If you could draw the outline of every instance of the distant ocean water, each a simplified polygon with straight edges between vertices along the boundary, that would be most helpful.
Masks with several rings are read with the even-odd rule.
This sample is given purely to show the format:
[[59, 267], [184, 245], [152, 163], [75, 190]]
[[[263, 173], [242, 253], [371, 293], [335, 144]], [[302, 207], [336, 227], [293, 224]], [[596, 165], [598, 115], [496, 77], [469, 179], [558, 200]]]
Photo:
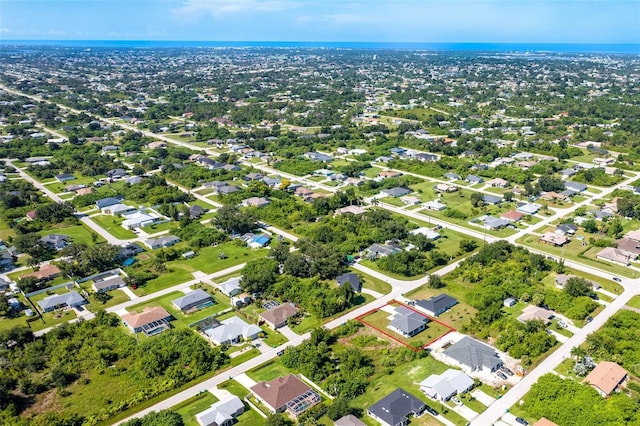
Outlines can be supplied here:
[[0, 40], [0, 50], [3, 45], [67, 47], [82, 48], [181, 48], [236, 47], [295, 48], [369, 49], [374, 50], [408, 50], [494, 52], [542, 52], [565, 53], [597, 53], [640, 54], [640, 44], [627, 43], [623, 44], [579, 44], [557, 43], [406, 43], [384, 42], [281, 42], [273, 41], [269, 42], [261, 41], [130, 41], [108, 40]]

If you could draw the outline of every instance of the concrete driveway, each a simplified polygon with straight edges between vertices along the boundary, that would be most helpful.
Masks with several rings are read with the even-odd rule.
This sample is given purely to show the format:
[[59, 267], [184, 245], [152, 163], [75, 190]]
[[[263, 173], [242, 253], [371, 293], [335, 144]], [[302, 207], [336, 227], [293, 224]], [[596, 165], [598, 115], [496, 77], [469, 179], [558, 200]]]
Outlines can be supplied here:
[[483, 405], [488, 406], [496, 400], [492, 397], [481, 390], [479, 389], [475, 389], [471, 394], [474, 398], [483, 404]]
[[257, 384], [254, 380], [249, 377], [244, 373], [243, 373], [234, 377], [234, 379], [244, 387], [248, 389], [249, 389]]
[[283, 335], [290, 341], [294, 340], [298, 338], [298, 334], [291, 330], [289, 326], [285, 326], [280, 328], [276, 331], [278, 331]]

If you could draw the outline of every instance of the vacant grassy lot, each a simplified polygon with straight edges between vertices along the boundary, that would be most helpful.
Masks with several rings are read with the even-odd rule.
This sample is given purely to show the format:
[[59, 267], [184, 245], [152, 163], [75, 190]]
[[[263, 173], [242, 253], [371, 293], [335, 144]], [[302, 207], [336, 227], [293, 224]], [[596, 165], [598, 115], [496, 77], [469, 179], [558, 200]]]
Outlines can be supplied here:
[[89, 218], [97, 224], [108, 232], [116, 238], [121, 239], [132, 239], [138, 237], [135, 233], [129, 230], [125, 229], [121, 226], [123, 220], [120, 218], [104, 215], [100, 215]]

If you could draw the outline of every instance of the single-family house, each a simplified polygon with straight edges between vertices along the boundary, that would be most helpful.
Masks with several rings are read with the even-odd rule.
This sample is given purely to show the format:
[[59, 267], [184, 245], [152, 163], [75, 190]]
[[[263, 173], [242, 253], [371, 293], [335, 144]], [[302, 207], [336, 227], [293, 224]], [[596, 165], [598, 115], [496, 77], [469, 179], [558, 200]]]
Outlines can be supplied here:
[[228, 344], [236, 344], [243, 340], [255, 340], [262, 331], [256, 324], [249, 324], [237, 316], [233, 316], [233, 317], [220, 321], [219, 325], [212, 328], [209, 328], [203, 331], [211, 341], [217, 345]]
[[127, 259], [133, 257], [138, 254], [144, 252], [144, 250], [138, 243], [134, 242], [135, 243], [130, 243], [120, 249], [120, 252], [119, 252], [117, 257], [120, 259]]
[[629, 252], [612, 247], [605, 247], [595, 255], [599, 259], [604, 260], [625, 266], [629, 265], [631, 261], [635, 260], [638, 256], [633, 253]]
[[277, 306], [267, 310], [258, 315], [274, 330], [281, 327], [287, 325], [288, 319], [293, 317], [297, 315], [299, 311], [296, 307], [289, 303], [284, 303]]
[[425, 312], [429, 315], [436, 317], [440, 315], [459, 303], [455, 298], [445, 294], [439, 294], [441, 295], [434, 296], [427, 300], [422, 299], [415, 301], [415, 307]]
[[585, 192], [583, 191], [587, 190], [587, 185], [586, 185], [582, 183], [569, 181], [565, 181], [564, 184], [564, 188], [572, 190], [578, 193]]
[[335, 216], [346, 214], [360, 215], [365, 213], [367, 211], [363, 208], [358, 206], [352, 205], [348, 206], [346, 206], [335, 210], [334, 215]]
[[415, 205], [420, 204], [421, 201], [419, 197], [407, 195], [400, 198], [401, 202], [402, 202], [406, 205]]
[[147, 307], [140, 313], [129, 313], [121, 316], [123, 322], [133, 333], [143, 332], [149, 336], [157, 334], [168, 329], [171, 316], [163, 307]]
[[461, 180], [461, 176], [456, 173], [450, 172], [444, 174], [444, 177], [449, 180], [454, 181]]
[[385, 196], [393, 197], [395, 198], [403, 196], [408, 194], [411, 193], [411, 190], [405, 187], [396, 187], [392, 188], [386, 189], [381, 190], [381, 194]]
[[213, 303], [213, 297], [205, 291], [201, 289], [197, 289], [187, 293], [183, 296], [172, 300], [172, 304], [178, 309], [179, 309], [184, 313], [194, 310], [199, 310], [200, 308]]
[[193, 205], [189, 207], [189, 218], [193, 219], [197, 219], [198, 218], [204, 214], [204, 209], [199, 205]]
[[520, 212], [515, 210], [512, 210], [501, 214], [499, 218], [504, 219], [510, 222], [517, 222], [521, 220], [523, 218], [524, 214]]
[[595, 209], [597, 210], [590, 210], [589, 213], [593, 216], [595, 220], [605, 220], [610, 218], [614, 215], [612, 213], [601, 210]]
[[488, 185], [492, 187], [503, 188], [508, 188], [509, 184], [505, 179], [499, 178], [495, 178], [488, 181], [487, 182]]
[[52, 250], [56, 250], [58, 251], [64, 248], [68, 245], [71, 238], [69, 236], [60, 234], [50, 234], [43, 236], [40, 240], [48, 249]]
[[488, 216], [484, 216], [481, 220], [485, 228], [489, 230], [496, 230], [501, 229], [510, 225], [509, 221], [504, 219]]
[[447, 208], [446, 204], [441, 203], [437, 200], [432, 200], [422, 204], [425, 209], [437, 211], [441, 211]]
[[38, 270], [21, 276], [20, 278], [32, 277], [38, 280], [50, 280], [55, 278], [59, 276], [61, 272], [57, 266], [50, 264], [46, 264], [48, 265], [41, 266]]
[[402, 173], [397, 171], [393, 171], [387, 170], [385, 171], [379, 172], [377, 175], [378, 178], [396, 178], [402, 176]]
[[292, 416], [296, 418], [305, 411], [310, 408], [321, 402], [321, 398], [319, 394], [293, 374], [282, 377], [278, 377], [268, 382], [262, 381], [251, 387], [250, 390], [255, 397], [272, 413], [278, 413], [286, 411]]
[[542, 417], [537, 421], [531, 426], [559, 426], [559, 425], [544, 417]]
[[56, 180], [61, 183], [73, 180], [77, 179], [76, 178], [74, 175], [70, 174], [66, 174], [62, 173], [64, 174], [59, 174], [55, 176]]
[[211, 405], [211, 407], [195, 415], [196, 420], [200, 426], [229, 426], [233, 425], [236, 418], [244, 412], [244, 405], [242, 401], [238, 396], [231, 395]]
[[632, 253], [636, 255], [636, 256], [640, 255], [640, 242], [627, 238], [624, 238], [616, 240], [616, 244], [618, 249]]
[[432, 399], [442, 401], [447, 401], [454, 396], [469, 391], [474, 385], [474, 380], [463, 372], [459, 370], [449, 369], [441, 374], [434, 374], [428, 377], [419, 384], [421, 390]]
[[400, 248], [387, 244], [381, 244], [375, 243], [366, 249], [367, 257], [374, 259], [377, 258], [383, 257], [400, 252], [401, 250]]
[[566, 235], [574, 235], [577, 231], [578, 230], [577, 226], [571, 223], [565, 223], [557, 226], [554, 232], [559, 234]]
[[251, 197], [242, 201], [242, 205], [245, 207], [261, 207], [268, 206], [271, 202], [268, 198], [260, 197]]
[[37, 302], [40, 308], [43, 313], [52, 311], [56, 309], [62, 308], [64, 309], [78, 307], [88, 302], [76, 291], [71, 291], [63, 294], [55, 294], [48, 296]]
[[362, 288], [362, 283], [358, 275], [354, 273], [345, 273], [336, 277], [337, 284], [341, 287], [345, 285], [349, 285], [353, 291], [357, 293], [361, 292]]
[[334, 422], [334, 426], [366, 426], [366, 424], [352, 414], [351, 414], [344, 416]]
[[518, 321], [523, 322], [534, 320], [542, 320], [545, 324], [549, 324], [550, 322], [555, 316], [554, 312], [537, 306], [529, 305], [524, 308], [521, 315], [517, 319]]
[[262, 173], [254, 172], [249, 172], [251, 173], [247, 173], [242, 179], [246, 181], [256, 181], [261, 180], [265, 177], [264, 176]]
[[624, 236], [625, 238], [639, 242], [640, 242], [640, 230], [633, 230], [635, 231], [630, 231], [626, 234]]
[[494, 372], [504, 364], [494, 348], [484, 343], [470, 337], [466, 336], [459, 341], [455, 343], [443, 351], [443, 354], [447, 356], [453, 363], [459, 366], [466, 371], [473, 372], [477, 371]]
[[214, 188], [214, 194], [222, 195], [226, 195], [233, 194], [233, 193], [241, 191], [241, 190], [242, 189], [237, 186], [233, 185], [224, 185]]
[[181, 241], [177, 236], [171, 235], [165, 235], [157, 238], [153, 238], [143, 241], [143, 245], [144, 244], [152, 250], [169, 247], [174, 245]]
[[518, 206], [517, 205], [516, 211], [517, 211], [525, 215], [533, 215], [537, 214], [541, 206], [537, 204], [529, 203], [527, 204], [522, 204]]
[[438, 183], [432, 188], [436, 191], [442, 193], [449, 193], [454, 192], [458, 190], [457, 186], [451, 184], [445, 183]]
[[126, 229], [130, 230], [141, 227], [147, 226], [159, 221], [161, 219], [155, 214], [150, 214], [139, 211], [133, 213], [126, 216], [126, 219], [122, 222], [121, 226]]
[[432, 229], [425, 227], [421, 227], [410, 231], [410, 234], [415, 235], [422, 235], [429, 240], [433, 240], [432, 241], [436, 240], [440, 238], [440, 234]]
[[101, 214], [108, 214], [114, 216], [122, 215], [123, 216], [130, 215], [136, 212], [138, 210], [134, 207], [120, 203], [111, 205], [101, 209]]
[[464, 179], [469, 183], [473, 184], [477, 184], [485, 182], [483, 178], [476, 175], [470, 174]]
[[115, 168], [117, 169], [112, 169], [106, 172], [105, 175], [109, 178], [114, 179], [118, 179], [127, 176], [127, 172], [125, 169], [119, 168]]
[[559, 172], [561, 176], [563, 179], [567, 179], [577, 174], [577, 172], [576, 170], [572, 168], [567, 168], [569, 169], [564, 169]]
[[487, 194], [483, 194], [483, 202], [486, 204], [496, 205], [501, 203], [503, 201], [502, 197]]
[[408, 419], [411, 415], [417, 417], [422, 415], [426, 408], [426, 404], [422, 401], [406, 391], [402, 388], [398, 388], [371, 406], [367, 410], [367, 414], [384, 426], [406, 426], [408, 423]]
[[122, 277], [118, 275], [112, 275], [102, 279], [94, 279], [94, 283], [92, 285], [92, 289], [97, 293], [103, 293], [119, 288], [125, 287], [126, 284]]
[[236, 278], [231, 278], [224, 282], [218, 285], [218, 289], [224, 294], [229, 297], [235, 296], [241, 293], [242, 291], [240, 284], [242, 278], [238, 277], [234, 277]]
[[388, 328], [406, 337], [412, 337], [426, 329], [426, 325], [429, 320], [426, 316], [419, 313], [405, 306], [397, 306], [393, 315], [390, 316], [390, 320]]
[[247, 245], [251, 248], [256, 249], [263, 248], [267, 245], [268, 245], [272, 238], [266, 235], [257, 235], [247, 242]]
[[570, 239], [565, 235], [553, 232], [546, 232], [538, 239], [542, 243], [560, 247], [568, 243]]
[[606, 397], [619, 390], [628, 377], [626, 370], [614, 362], [602, 361], [588, 374], [584, 381], [593, 387], [601, 396]]
[[400, 147], [393, 147], [395, 148], [391, 148], [390, 151], [392, 154], [399, 155], [399, 156], [404, 155], [407, 151], [407, 149]]
[[313, 161], [325, 162], [330, 162], [334, 159], [329, 155], [325, 154], [316, 152], [308, 152], [304, 154], [307, 158]]
[[105, 208], [116, 204], [120, 204], [122, 200], [122, 198], [109, 197], [97, 200], [95, 204], [96, 206], [99, 210], [103, 210]]

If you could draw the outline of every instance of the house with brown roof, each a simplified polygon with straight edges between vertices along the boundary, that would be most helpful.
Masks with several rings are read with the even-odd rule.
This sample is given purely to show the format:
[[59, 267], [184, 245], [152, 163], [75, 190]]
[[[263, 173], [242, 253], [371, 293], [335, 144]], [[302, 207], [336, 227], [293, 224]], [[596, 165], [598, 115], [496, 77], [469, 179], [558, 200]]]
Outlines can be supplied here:
[[267, 310], [259, 314], [259, 315], [271, 328], [276, 329], [285, 326], [287, 323], [288, 319], [297, 315], [299, 311], [296, 307], [288, 303], [284, 303]]
[[273, 413], [287, 412], [296, 418], [306, 410], [321, 402], [321, 396], [292, 373], [284, 377], [278, 377], [268, 382], [263, 381], [250, 388], [253, 395], [261, 402]]
[[134, 333], [143, 332], [148, 336], [157, 334], [169, 328], [169, 322], [172, 316], [163, 307], [147, 307], [140, 313], [129, 313], [122, 316], [123, 323]]
[[539, 241], [542, 243], [548, 244], [556, 246], [562, 246], [569, 242], [569, 238], [565, 235], [563, 235], [551, 232], [546, 232], [540, 237]]
[[377, 177], [382, 178], [393, 178], [402, 176], [402, 174], [401, 172], [393, 171], [387, 171], [378, 172]]
[[623, 239], [616, 240], [617, 248], [634, 254], [637, 256], [640, 255], [640, 241], [636, 241], [628, 238], [621, 238]]
[[524, 214], [514, 210], [511, 211], [503, 213], [500, 217], [507, 220], [511, 222], [517, 222], [521, 220], [524, 215]]
[[640, 242], [640, 230], [634, 230], [636, 231], [631, 231], [626, 234], [625, 233], [625, 238]]
[[55, 278], [60, 275], [61, 271], [57, 266], [50, 264], [44, 265], [39, 268], [39, 270], [33, 272], [22, 276], [20, 278], [32, 277], [38, 280], [49, 280]]
[[615, 263], [625, 266], [629, 265], [631, 261], [636, 259], [637, 255], [633, 253], [623, 250], [616, 248], [610, 247], [606, 247], [597, 253], [596, 257], [599, 259], [604, 260]]
[[619, 388], [628, 377], [626, 370], [614, 362], [602, 361], [590, 372], [585, 379], [585, 382], [595, 388], [601, 396], [605, 397], [618, 390]]
[[529, 305], [524, 309], [523, 308], [523, 313], [517, 318], [519, 322], [524, 322], [532, 320], [542, 320], [545, 324], [549, 324], [551, 320], [555, 316], [554, 312], [537, 306]]

